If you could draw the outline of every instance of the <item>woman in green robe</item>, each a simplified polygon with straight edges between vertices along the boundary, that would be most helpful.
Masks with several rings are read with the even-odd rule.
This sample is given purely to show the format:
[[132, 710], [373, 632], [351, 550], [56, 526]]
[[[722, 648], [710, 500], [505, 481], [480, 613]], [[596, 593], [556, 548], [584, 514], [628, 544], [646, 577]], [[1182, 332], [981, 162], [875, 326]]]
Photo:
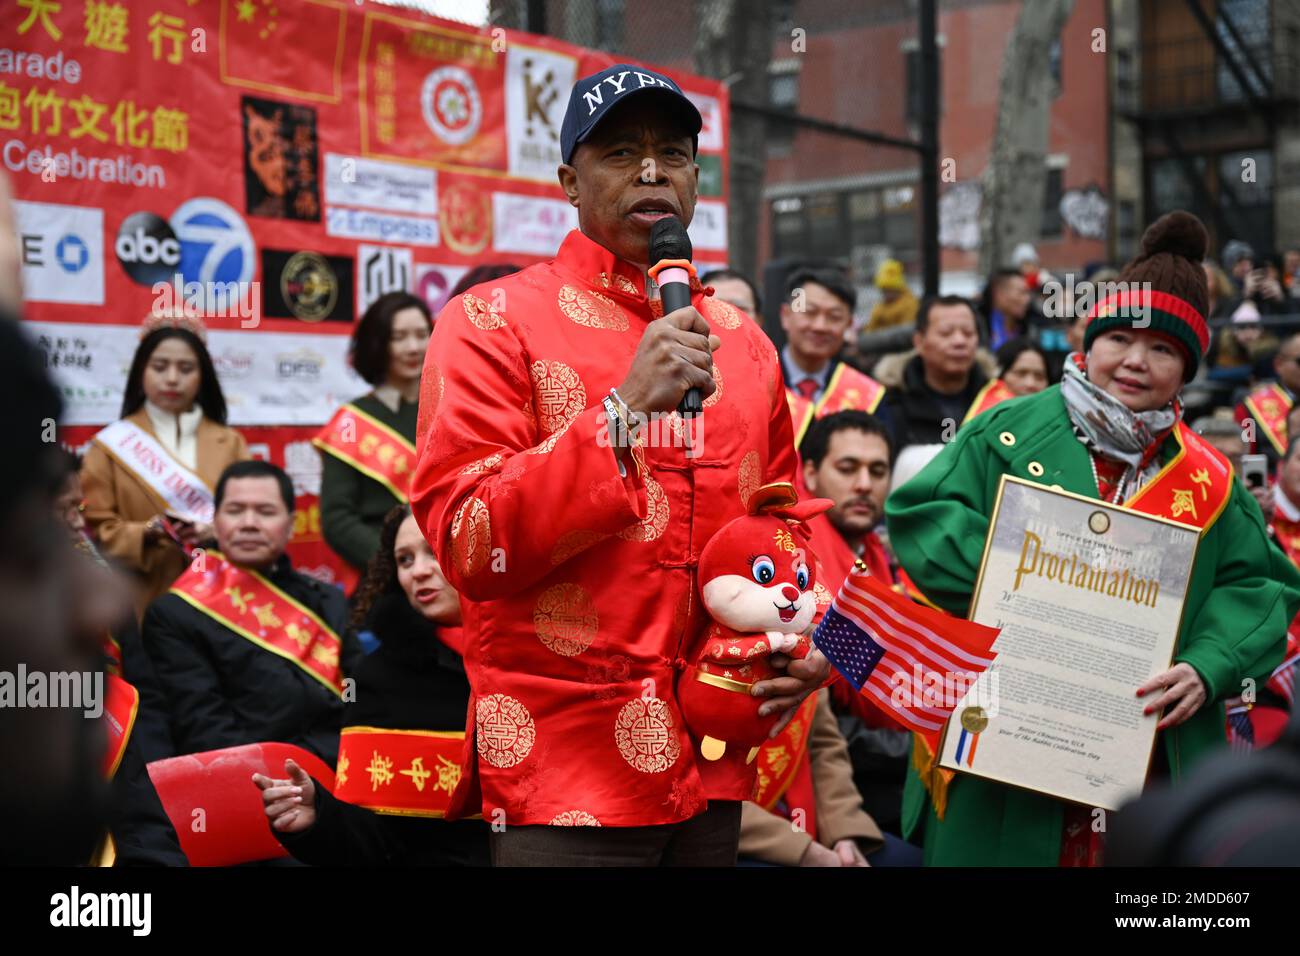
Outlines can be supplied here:
[[[1199, 455], [1220, 477], [1222, 508], [1191, 515], [1184, 495], [1166, 515], [1203, 526], [1172, 667], [1135, 689], [1146, 713], [1161, 712], [1151, 773], [1177, 781], [1205, 756], [1226, 744], [1223, 700], [1241, 695], [1247, 678], [1262, 684], [1283, 658], [1286, 628], [1300, 607], [1300, 574], [1270, 539], [1260, 509], [1221, 456], [1182, 425], [1178, 393], [1195, 372], [1208, 344], [1207, 290], [1201, 265], [1207, 240], [1203, 225], [1192, 215], [1175, 211], [1153, 224], [1143, 237], [1142, 252], [1120, 273], [1121, 293], [1099, 303], [1087, 325], [1083, 352], [1070, 357], [1061, 384], [1002, 404], [970, 421], [921, 473], [893, 493], [886, 505], [887, 531], [900, 563], [924, 599], [957, 616], [968, 614], [1001, 475], [1011, 475], [1085, 496], [1125, 505], [1150, 483], [1153, 492], [1179, 455]], [[938, 770], [928, 749], [919, 744], [904, 792], [903, 836], [924, 845], [926, 865], [1050, 865], [1098, 862], [1104, 814], [980, 778]]]

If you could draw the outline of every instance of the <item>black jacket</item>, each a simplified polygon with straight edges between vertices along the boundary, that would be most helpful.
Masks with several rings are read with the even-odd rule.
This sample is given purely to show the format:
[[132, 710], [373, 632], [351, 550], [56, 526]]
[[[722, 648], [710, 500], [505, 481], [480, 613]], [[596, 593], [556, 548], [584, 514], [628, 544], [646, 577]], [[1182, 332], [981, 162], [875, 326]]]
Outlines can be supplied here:
[[168, 758], [176, 754], [169, 718], [169, 700], [158, 679], [153, 663], [145, 649], [139, 626], [133, 613], [127, 622], [113, 631], [113, 637], [121, 651], [121, 677], [134, 686], [139, 694], [139, 705], [132, 733], [145, 763]]
[[[377, 602], [367, 623], [382, 644], [356, 666], [356, 700], [345, 705], [344, 726], [366, 726], [395, 729], [464, 730], [471, 689], [459, 656], [436, 639], [436, 628], [413, 610], [403, 594], [386, 595]], [[317, 820], [312, 828], [299, 834], [272, 833], [298, 860], [315, 865], [378, 866], [409, 865], [489, 865], [487, 826], [482, 821], [455, 821], [381, 814], [334, 798], [317, 782], [315, 804]]]
[[145, 865], [150, 866], [188, 866], [188, 860], [181, 848], [177, 834], [161, 803], [147, 770], [144, 754], [144, 742], [137, 734], [144, 708], [143, 695], [134, 727], [127, 741], [122, 759], [112, 780], [112, 807], [109, 827], [115, 843], [115, 866]]
[[[168, 698], [172, 733], [178, 755], [275, 740], [304, 747], [332, 766], [336, 760], [343, 703], [340, 697], [296, 664], [260, 647], [201, 612], [176, 595], [168, 593], [148, 606], [142, 625], [144, 644]], [[350, 675], [361, 653], [356, 637], [347, 628], [347, 603], [341, 590], [293, 571], [285, 556], [266, 575], [269, 581], [319, 615], [342, 639], [341, 663], [344, 675]]]
[[945, 395], [934, 390], [925, 382], [921, 356], [912, 357], [904, 368], [902, 386], [890, 389], [883, 404], [889, 405], [896, 450], [915, 444], [938, 444], [952, 440], [980, 389], [989, 381], [977, 363], [972, 366], [966, 389], [955, 395]]

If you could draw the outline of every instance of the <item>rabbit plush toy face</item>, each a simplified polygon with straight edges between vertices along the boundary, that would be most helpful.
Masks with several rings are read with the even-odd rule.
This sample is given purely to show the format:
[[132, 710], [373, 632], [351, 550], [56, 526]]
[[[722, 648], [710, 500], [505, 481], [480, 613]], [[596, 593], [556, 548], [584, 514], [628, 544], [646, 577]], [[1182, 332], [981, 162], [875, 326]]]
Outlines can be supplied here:
[[770, 515], [755, 515], [735, 520], [719, 531], [707, 544], [700, 558], [699, 573], [703, 603], [714, 620], [738, 632], [747, 633], [772, 631], [799, 635], [811, 625], [816, 609], [814, 595], [815, 573], [808, 555], [786, 521]]

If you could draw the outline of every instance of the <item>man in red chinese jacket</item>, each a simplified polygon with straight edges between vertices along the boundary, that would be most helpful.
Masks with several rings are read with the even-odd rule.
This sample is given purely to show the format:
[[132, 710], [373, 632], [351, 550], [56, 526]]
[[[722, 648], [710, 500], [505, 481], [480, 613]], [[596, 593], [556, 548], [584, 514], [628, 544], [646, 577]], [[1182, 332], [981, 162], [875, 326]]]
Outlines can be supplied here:
[[[617, 65], [576, 83], [562, 127], [560, 182], [580, 221], [552, 260], [452, 298], [437, 319], [423, 374], [417, 468], [411, 491], [412, 509], [464, 605], [467, 668], [472, 690], [466, 736], [465, 771], [448, 817], [480, 813], [492, 825], [495, 864], [729, 865], [736, 856], [742, 788], [711, 782], [681, 719], [673, 686], [685, 654], [706, 624], [693, 574], [701, 549], [720, 525], [744, 513], [749, 495], [765, 482], [794, 480], [795, 459], [789, 414], [775, 350], [757, 326], [692, 282], [692, 306], [662, 316], [658, 300], [647, 296], [648, 239], [652, 223], [670, 214], [689, 225], [697, 199], [699, 113], [671, 79], [642, 68]], [[826, 678], [830, 665], [817, 653], [756, 688], [755, 709], [789, 711]], [[702, 389], [704, 415], [688, 423], [673, 411], [689, 387]], [[635, 438], [623, 424], [657, 415]]]

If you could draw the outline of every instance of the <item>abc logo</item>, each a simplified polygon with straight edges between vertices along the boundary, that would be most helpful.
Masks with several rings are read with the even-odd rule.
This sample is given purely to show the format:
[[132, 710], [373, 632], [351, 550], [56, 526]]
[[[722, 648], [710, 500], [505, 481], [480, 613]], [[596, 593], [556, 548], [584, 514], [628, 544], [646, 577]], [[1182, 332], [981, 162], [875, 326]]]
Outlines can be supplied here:
[[147, 286], [170, 281], [181, 260], [181, 248], [180, 243], [168, 222], [157, 215], [147, 212], [137, 212], [124, 220], [119, 230], [114, 247], [116, 255], [123, 268], [134, 282]]

